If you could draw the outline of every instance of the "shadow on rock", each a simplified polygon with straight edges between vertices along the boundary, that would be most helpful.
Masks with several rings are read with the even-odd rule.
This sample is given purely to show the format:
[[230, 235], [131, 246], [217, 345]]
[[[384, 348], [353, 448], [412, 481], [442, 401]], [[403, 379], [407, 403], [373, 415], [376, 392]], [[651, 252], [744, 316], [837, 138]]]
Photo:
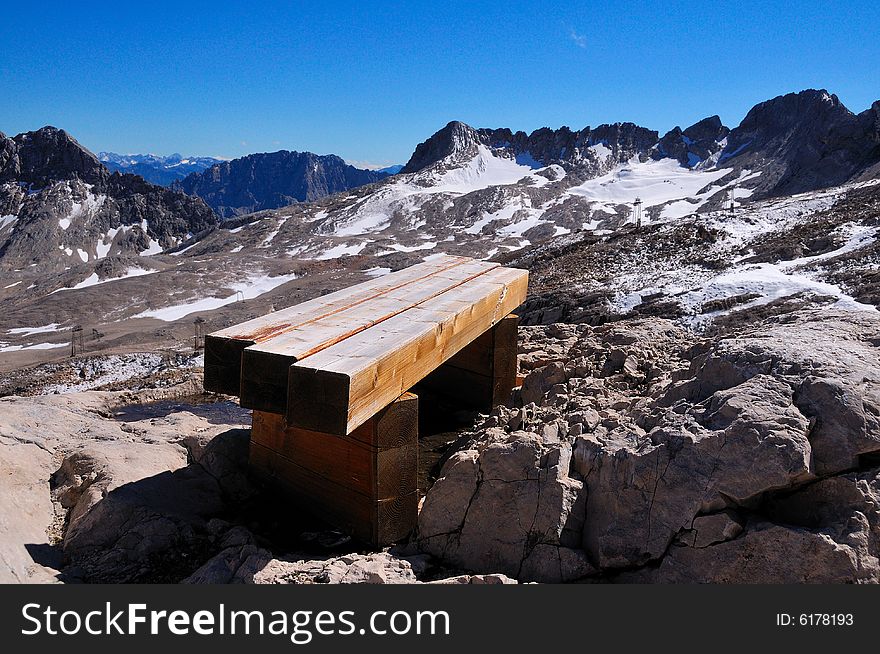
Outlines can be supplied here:
[[211, 438], [187, 437], [181, 444], [109, 443], [100, 448], [91, 445], [65, 458], [51, 480], [54, 498], [68, 511], [62, 546], [67, 561], [74, 567], [66, 571], [89, 582], [144, 582], [177, 581], [186, 576], [215, 552], [224, 532], [224, 518], [252, 493], [246, 477], [249, 430], [232, 429]]

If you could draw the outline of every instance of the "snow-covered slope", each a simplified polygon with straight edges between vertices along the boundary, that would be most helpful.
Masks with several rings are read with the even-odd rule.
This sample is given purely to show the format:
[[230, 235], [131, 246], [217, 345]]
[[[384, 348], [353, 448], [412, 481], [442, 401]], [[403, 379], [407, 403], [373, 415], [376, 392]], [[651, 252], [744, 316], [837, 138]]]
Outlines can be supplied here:
[[[528, 320], [577, 319], [603, 321], [633, 312], [668, 315], [700, 330], [744, 307], [757, 310], [792, 297], [814, 297], [846, 309], [869, 310], [880, 302], [880, 258], [876, 254], [877, 194], [871, 115], [880, 115], [880, 104], [857, 116], [820, 92], [806, 92], [759, 105], [739, 127], [729, 130], [715, 116], [664, 135], [626, 122], [583, 129], [521, 131], [476, 129], [454, 121], [418, 146], [406, 166], [395, 176], [318, 200], [237, 217], [189, 236], [184, 223], [167, 223], [175, 214], [124, 221], [104, 218], [114, 189], [79, 179], [51, 182], [53, 204], [52, 219], [31, 219], [53, 251], [54, 267], [12, 266], [0, 286], [0, 329], [23, 329], [38, 325], [96, 324], [117, 334], [117, 343], [126, 343], [132, 332], [158, 340], [191, 338], [194, 316], [207, 317], [209, 330], [445, 253], [501, 260], [533, 268], [533, 304], [525, 313]], [[16, 355], [43, 343], [58, 343], [56, 336], [12, 331], [2, 337]], [[24, 213], [0, 209], [0, 244], [21, 238]], [[778, 188], [807, 186], [812, 190], [780, 197]], [[829, 179], [861, 179], [827, 188]], [[832, 176], [825, 175], [827, 158], [836, 162]], [[635, 225], [635, 202], [641, 206], [641, 225]]]
[[[619, 161], [608, 146], [594, 145], [582, 153], [578, 165], [542, 164], [531, 157], [478, 143], [459, 145], [443, 158], [415, 172], [404, 172], [378, 184], [313, 203], [258, 214], [228, 230], [222, 229], [193, 247], [192, 253], [222, 247], [264, 250], [302, 260], [318, 260], [347, 255], [379, 255], [386, 252], [424, 250], [424, 257], [452, 249], [460, 253], [483, 257], [546, 241], [556, 236], [582, 230], [611, 231], [632, 220], [633, 202], [641, 198], [645, 223], [679, 218], [709, 206], [721, 206], [734, 187], [761, 174], [727, 167], [689, 168], [670, 158], [655, 159], [634, 153]], [[738, 188], [736, 195], [740, 202], [750, 195], [747, 188]]]
[[875, 312], [880, 304], [878, 270], [880, 266], [880, 246], [877, 239], [880, 216], [880, 183], [876, 180], [751, 203], [734, 210], [717, 210], [638, 228], [628, 227], [606, 235], [579, 234], [509, 255], [504, 261], [533, 268], [531, 307], [523, 311], [526, 321], [572, 319], [571, 312], [580, 312], [576, 319], [600, 322], [634, 314], [665, 316], [701, 331], [742, 312], [768, 310], [762, 308], [795, 302], [846, 310]]

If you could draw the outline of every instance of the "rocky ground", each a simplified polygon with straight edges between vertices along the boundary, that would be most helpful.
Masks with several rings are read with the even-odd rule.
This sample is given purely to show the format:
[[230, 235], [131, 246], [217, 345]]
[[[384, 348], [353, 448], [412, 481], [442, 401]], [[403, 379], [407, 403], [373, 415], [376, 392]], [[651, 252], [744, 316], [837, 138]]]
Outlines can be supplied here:
[[[440, 580], [451, 583], [509, 583], [502, 574], [460, 575], [412, 548], [376, 553], [360, 551], [356, 543], [304, 512], [291, 512], [289, 503], [249, 480], [247, 473], [250, 416], [230, 402], [207, 397], [207, 404], [191, 404], [201, 382], [198, 374], [171, 388], [133, 392], [92, 391], [33, 397], [7, 397], [0, 400], [0, 468], [6, 472], [0, 479], [5, 508], [0, 521], [0, 581], [39, 583], [63, 582], [310, 583], [403, 583]], [[183, 394], [186, 404], [172, 401]]]
[[511, 407], [499, 407], [463, 438], [427, 497], [420, 515], [418, 541], [423, 550], [469, 570], [502, 572], [522, 580], [551, 581], [741, 582], [880, 582], [880, 436], [877, 370], [880, 317], [809, 310], [775, 314], [725, 336], [695, 342], [691, 335], [667, 320], [652, 318], [600, 326], [566, 325], [525, 329], [522, 364], [529, 372]]
[[[508, 402], [453, 433], [424, 434], [419, 487], [426, 491], [416, 533], [389, 551], [371, 553], [302, 511], [292, 511], [246, 475], [249, 416], [226, 398], [199, 398], [201, 361], [191, 353], [192, 313], [174, 321], [145, 317], [101, 322], [101, 338], [87, 343], [86, 354], [68, 358], [63, 349], [30, 349], [67, 338], [55, 329], [85, 304], [99, 312], [128, 296], [157, 302], [168, 289], [157, 281], [175, 275], [180, 293], [193, 290], [197, 272], [230, 293], [216, 260], [201, 254], [174, 264], [172, 254], [149, 258], [162, 272], [48, 296], [39, 302], [13, 297], [2, 301], [9, 310], [0, 366], [0, 491], [7, 509], [0, 516], [0, 579], [8, 581], [160, 581], [286, 583], [371, 582], [820, 582], [880, 582], [880, 318], [877, 287], [880, 186], [865, 184], [756, 203], [732, 216], [716, 212], [672, 222], [620, 228], [611, 234], [573, 233], [496, 259], [531, 271], [530, 297], [521, 309], [520, 371], [525, 381]], [[303, 300], [410, 262], [416, 253], [300, 262], [293, 278], [269, 291], [206, 311], [210, 331]], [[289, 265], [267, 256], [250, 262], [280, 275], [291, 274]]]
[[4, 581], [249, 583], [582, 582], [880, 582], [880, 314], [832, 310], [793, 299], [742, 314], [732, 325], [702, 338], [670, 319], [637, 316], [600, 325], [559, 323], [521, 328], [520, 367], [525, 380], [508, 403], [479, 418], [447, 445], [422, 505], [417, 533], [388, 551], [370, 552], [303, 512], [292, 512], [246, 474], [249, 428], [247, 414], [222, 398], [192, 401], [200, 383], [198, 367], [178, 370], [178, 383], [161, 384], [162, 371], [146, 375], [137, 391], [90, 391], [0, 398], [0, 492], [7, 501], [0, 525], [0, 574]]

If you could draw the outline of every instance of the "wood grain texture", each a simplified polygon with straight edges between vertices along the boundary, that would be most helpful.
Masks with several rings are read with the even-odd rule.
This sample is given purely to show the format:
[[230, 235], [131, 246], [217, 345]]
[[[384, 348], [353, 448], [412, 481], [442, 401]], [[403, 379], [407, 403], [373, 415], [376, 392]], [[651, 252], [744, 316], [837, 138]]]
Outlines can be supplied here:
[[[418, 449], [417, 434], [417, 415], [413, 416], [415, 423], [406, 425], [403, 431], [407, 440], [402, 442], [402, 433], [387, 434], [386, 440], [397, 442], [393, 447], [377, 447], [359, 439], [313, 431], [285, 425], [283, 416], [267, 412], [254, 411], [252, 441], [331, 481], [376, 499], [385, 499], [408, 493], [417, 488]], [[374, 439], [376, 421], [369, 421], [356, 430], [362, 438]], [[396, 403], [392, 403], [390, 413], [394, 413]]]
[[299, 427], [343, 435], [349, 434], [392, 401], [451, 358], [509, 314], [525, 300], [529, 273], [523, 270], [496, 268], [461, 286], [455, 288], [292, 365], [288, 372], [287, 423]]
[[299, 506], [347, 533], [376, 547], [386, 546], [404, 537], [414, 529], [417, 519], [418, 491], [375, 499], [348, 486], [339, 484], [304, 466], [297, 463], [258, 443], [252, 441], [250, 448], [250, 470], [258, 477], [268, 480], [283, 490]]
[[391, 288], [367, 302], [360, 302], [309, 321], [267, 340], [247, 346], [241, 353], [241, 405], [248, 408], [284, 414], [286, 409], [288, 370], [290, 365], [358, 334], [414, 307], [426, 305], [452, 289], [464, 286], [486, 273], [499, 268], [498, 264], [467, 260], [454, 266], [434, 271], [409, 283]]
[[238, 395], [240, 391], [241, 353], [247, 347], [270, 340], [307, 325], [314, 321], [370, 301], [386, 293], [395, 291], [411, 284], [418, 284], [435, 275], [449, 272], [459, 266], [472, 263], [472, 259], [447, 255], [435, 260], [414, 266], [283, 309], [207, 335], [205, 339], [205, 388], [210, 391]]
[[376, 547], [387, 545], [407, 535], [414, 527], [417, 519], [418, 431], [418, 397], [407, 392], [349, 435], [342, 436], [306, 430], [287, 425], [282, 415], [254, 410], [250, 452], [250, 468], [253, 473], [277, 486], [299, 505], [348, 533]]

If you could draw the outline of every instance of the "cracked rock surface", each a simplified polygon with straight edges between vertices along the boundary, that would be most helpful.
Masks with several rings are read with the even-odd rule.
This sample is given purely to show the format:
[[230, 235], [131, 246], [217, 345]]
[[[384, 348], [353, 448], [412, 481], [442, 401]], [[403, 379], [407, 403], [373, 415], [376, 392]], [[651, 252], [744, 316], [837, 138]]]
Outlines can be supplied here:
[[724, 336], [700, 341], [665, 319], [653, 318], [601, 325], [557, 325], [522, 329], [520, 367], [526, 378], [509, 406], [498, 407], [462, 438], [427, 495], [419, 520], [418, 543], [427, 553], [474, 572], [502, 572], [524, 581], [777, 582], [877, 582], [880, 578], [878, 539], [880, 463], [878, 380], [880, 318], [876, 314], [802, 311], [771, 317]]
[[367, 552], [340, 534], [302, 523], [293, 538], [288, 532], [301, 516], [286, 504], [271, 506], [247, 477], [248, 424], [232, 424], [235, 412], [214, 416], [190, 405], [147, 418], [129, 410], [121, 418], [117, 408], [192, 390], [197, 378], [182, 386], [133, 392], [88, 392], [0, 399], [0, 485], [6, 504], [0, 518], [0, 579], [12, 582], [112, 582], [165, 581], [195, 583], [453, 583], [571, 582], [732, 583], [784, 582], [873, 583], [880, 581], [880, 456], [878, 384], [880, 319], [876, 314], [796, 308], [737, 322], [737, 328], [702, 338], [659, 316], [596, 325], [558, 324], [521, 328], [519, 367], [525, 379], [508, 403], [481, 417], [452, 444], [422, 505], [417, 530], [409, 542], [381, 552]]

